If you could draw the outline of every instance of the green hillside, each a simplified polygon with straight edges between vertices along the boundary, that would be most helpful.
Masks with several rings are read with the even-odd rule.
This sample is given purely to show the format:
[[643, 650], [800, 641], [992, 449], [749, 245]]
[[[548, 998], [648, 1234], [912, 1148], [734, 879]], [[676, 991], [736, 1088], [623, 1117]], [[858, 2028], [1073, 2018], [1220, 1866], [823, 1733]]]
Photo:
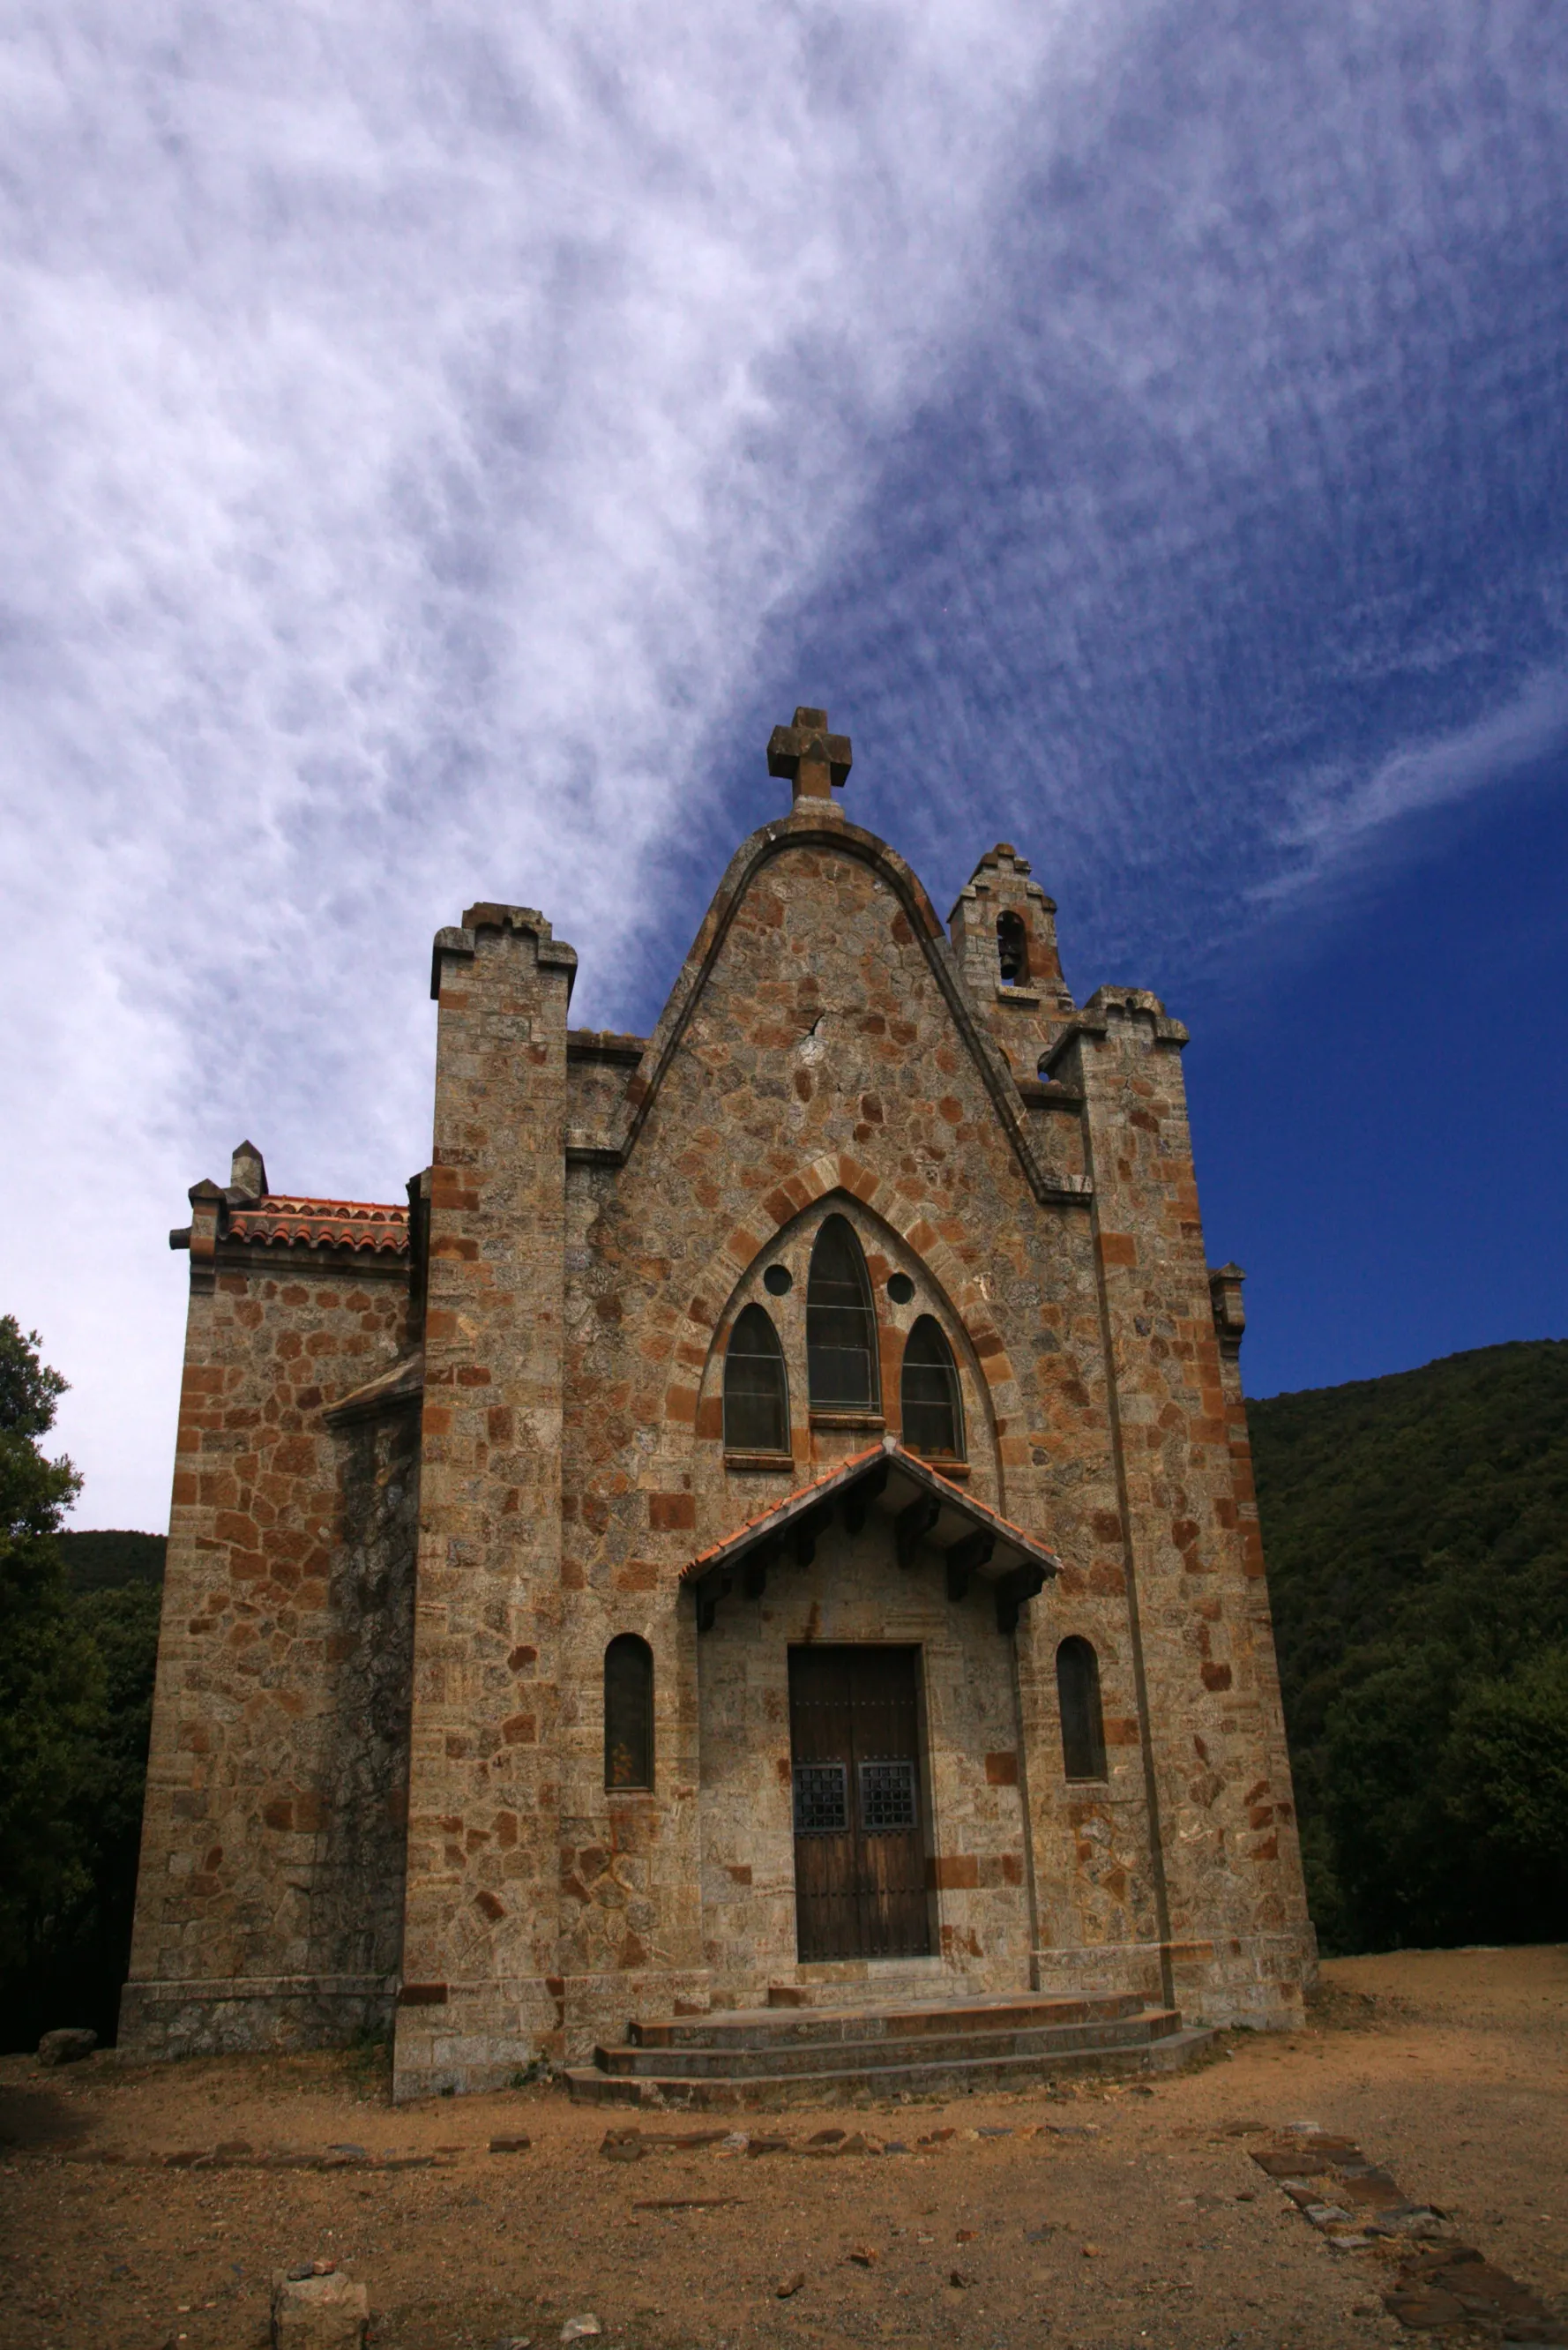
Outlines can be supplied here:
[[62, 1531], [55, 1539], [71, 1589], [78, 1594], [137, 1585], [161, 1586], [167, 1542], [165, 1535], [121, 1530]]
[[1568, 1936], [1568, 1342], [1546, 1341], [1480, 1349], [1384, 1378], [1250, 1402], [1249, 1410], [1282, 1682], [1314, 1917], [1326, 1950]]

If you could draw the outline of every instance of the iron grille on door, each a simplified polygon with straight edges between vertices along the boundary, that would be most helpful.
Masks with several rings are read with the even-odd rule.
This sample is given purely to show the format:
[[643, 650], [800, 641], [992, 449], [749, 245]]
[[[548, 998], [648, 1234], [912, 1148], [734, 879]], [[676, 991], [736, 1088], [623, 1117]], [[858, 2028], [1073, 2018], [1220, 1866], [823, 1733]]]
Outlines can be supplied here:
[[912, 1761], [871, 1761], [859, 1763], [859, 1791], [862, 1831], [867, 1834], [888, 1834], [913, 1830], [918, 1824], [915, 1766]]
[[795, 1835], [841, 1835], [848, 1828], [846, 1767], [837, 1763], [796, 1764], [794, 1771], [794, 1827]]

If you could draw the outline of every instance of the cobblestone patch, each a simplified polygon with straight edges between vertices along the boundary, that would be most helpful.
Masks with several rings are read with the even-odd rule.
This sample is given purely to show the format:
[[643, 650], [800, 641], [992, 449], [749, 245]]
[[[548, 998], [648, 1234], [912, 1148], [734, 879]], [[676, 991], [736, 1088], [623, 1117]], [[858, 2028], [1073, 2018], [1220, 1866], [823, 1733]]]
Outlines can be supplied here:
[[1568, 2350], [1568, 2330], [1538, 2296], [1453, 2234], [1443, 2210], [1407, 2200], [1390, 2173], [1369, 2162], [1357, 2143], [1309, 2126], [1285, 2132], [1280, 2141], [1252, 2151], [1252, 2159], [1338, 2251], [1365, 2253], [1397, 2262], [1397, 2282], [1383, 2290], [1383, 2306], [1407, 2329], [1434, 2334], [1460, 2334], [1490, 2341], [1552, 2345], [1553, 2350]]

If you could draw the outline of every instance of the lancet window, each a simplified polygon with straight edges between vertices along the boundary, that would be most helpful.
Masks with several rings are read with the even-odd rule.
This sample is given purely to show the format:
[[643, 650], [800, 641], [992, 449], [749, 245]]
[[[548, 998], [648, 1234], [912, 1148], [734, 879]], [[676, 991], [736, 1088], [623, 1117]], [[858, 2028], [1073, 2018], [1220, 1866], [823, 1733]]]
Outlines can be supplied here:
[[788, 1453], [790, 1442], [787, 1378], [783, 1351], [771, 1317], [759, 1304], [747, 1305], [737, 1318], [725, 1356], [723, 1392], [724, 1443], [729, 1451]]
[[610, 1640], [604, 1656], [605, 1786], [609, 1791], [650, 1790], [654, 1785], [653, 1656], [648, 1642], [635, 1635], [622, 1634]]
[[864, 1256], [853, 1229], [843, 1216], [832, 1215], [822, 1224], [813, 1251], [807, 1285], [806, 1323], [808, 1389], [811, 1407], [829, 1410], [874, 1409], [878, 1399], [876, 1320]]
[[1056, 1673], [1065, 1776], [1070, 1780], [1103, 1780], [1107, 1776], [1097, 1661], [1094, 1647], [1082, 1637], [1071, 1636], [1061, 1642], [1056, 1654]]
[[906, 1344], [901, 1376], [901, 1406], [903, 1441], [909, 1450], [929, 1457], [961, 1460], [965, 1452], [961, 1395], [952, 1351], [940, 1324], [930, 1315], [922, 1315], [914, 1324]]

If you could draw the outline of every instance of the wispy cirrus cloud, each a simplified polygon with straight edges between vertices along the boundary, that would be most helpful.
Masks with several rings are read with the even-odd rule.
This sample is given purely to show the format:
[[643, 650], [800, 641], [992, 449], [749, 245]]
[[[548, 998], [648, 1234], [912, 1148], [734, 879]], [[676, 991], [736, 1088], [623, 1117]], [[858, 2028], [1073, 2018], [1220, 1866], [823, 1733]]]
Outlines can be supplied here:
[[18, 19], [1, 71], [0, 288], [13, 328], [0, 366], [4, 868], [0, 874], [3, 1304], [38, 1324], [76, 1386], [63, 1430], [88, 1472], [88, 1519], [161, 1520], [183, 1298], [161, 1240], [190, 1182], [253, 1130], [283, 1182], [383, 1195], [426, 1155], [431, 1029], [421, 983], [431, 930], [481, 893], [539, 902], [583, 951], [580, 1017], [647, 1020], [733, 832], [759, 812], [760, 743], [798, 692], [828, 700], [857, 736], [854, 809], [913, 850], [940, 891], [1000, 829], [1027, 839], [1066, 900], [1079, 952], [1158, 980], [1239, 916], [1296, 919], [1385, 812], [1505, 774], [1568, 658], [1562, 595], [1564, 72], [1546, 15], [1525, 1], [1400, 0], [1378, 11], [935, 0], [929, 5], [507, 12], [472, 1], [202, 19], [164, 1], [72, 0]]
[[1347, 879], [1328, 844], [1412, 784], [1409, 746], [1463, 743], [1444, 788], [1478, 795], [1515, 771], [1510, 736], [1568, 660], [1568, 63], [1539, 6], [1436, 5], [1350, 13], [1294, 0], [1281, 8], [1158, 9], [1125, 26], [1114, 58], [1029, 162], [996, 242], [986, 318], [902, 428], [811, 646], [891, 768], [920, 785], [888, 798], [926, 861], [957, 881], [972, 806], [1032, 842], [1059, 892], [1077, 968], [1184, 981], [1220, 939], [1266, 952], [1261, 920], [1305, 922]]
[[1443, 735], [1397, 747], [1366, 774], [1333, 770], [1308, 777], [1297, 789], [1293, 811], [1277, 828], [1282, 869], [1257, 888], [1258, 899], [1276, 906], [1321, 887], [1349, 858], [1363, 857], [1376, 844], [1388, 848], [1387, 835], [1407, 821], [1449, 808], [1512, 782], [1568, 747], [1568, 670], [1553, 670], [1532, 676], [1505, 704]]
[[[828, 568], [888, 431], [976, 304], [981, 255], [1045, 66], [1081, 75], [1100, 37], [1063, 5], [581, 12], [460, 5], [294, 10], [265, 19], [78, 0], [16, 23], [5, 70], [3, 506], [10, 559], [0, 599], [5, 862], [7, 1304], [37, 1322], [77, 1388], [62, 1424], [88, 1473], [88, 1513], [158, 1517], [182, 1301], [161, 1241], [189, 1182], [254, 1127], [285, 1182], [382, 1193], [427, 1154], [430, 1024], [420, 981], [431, 930], [479, 893], [523, 896], [613, 952], [586, 959], [589, 1015], [621, 1016], [640, 976], [638, 940], [659, 919], [647, 876], [711, 799], [711, 742], [778, 604]], [[51, 1245], [27, 1215], [47, 1134]]]

